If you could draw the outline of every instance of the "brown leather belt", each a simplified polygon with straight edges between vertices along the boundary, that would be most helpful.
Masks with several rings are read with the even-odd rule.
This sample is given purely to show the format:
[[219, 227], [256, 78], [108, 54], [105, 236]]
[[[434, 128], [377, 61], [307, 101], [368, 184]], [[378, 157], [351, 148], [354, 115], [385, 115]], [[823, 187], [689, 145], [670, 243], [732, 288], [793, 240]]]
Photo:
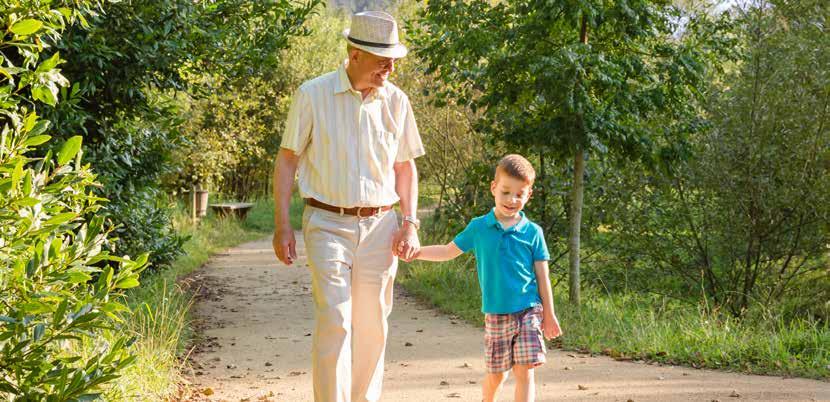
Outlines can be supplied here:
[[374, 216], [392, 209], [392, 205], [377, 207], [362, 207], [342, 208], [323, 203], [313, 198], [306, 198], [305, 203], [309, 206], [341, 214], [362, 217]]

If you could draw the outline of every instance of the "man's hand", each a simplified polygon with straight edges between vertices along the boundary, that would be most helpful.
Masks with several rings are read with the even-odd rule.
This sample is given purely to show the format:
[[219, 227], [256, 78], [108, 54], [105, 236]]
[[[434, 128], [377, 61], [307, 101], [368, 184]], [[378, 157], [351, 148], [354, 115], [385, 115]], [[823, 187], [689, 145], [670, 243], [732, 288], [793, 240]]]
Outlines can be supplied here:
[[554, 314], [545, 314], [543, 318], [542, 327], [543, 333], [545, 338], [549, 340], [557, 337], [561, 335], [562, 333], [558, 320]]
[[410, 224], [405, 222], [402, 228], [394, 235], [392, 244], [393, 254], [406, 262], [411, 262], [414, 258], [418, 249], [421, 247], [415, 227]]
[[286, 265], [290, 265], [297, 259], [296, 248], [295, 250], [296, 243], [293, 229], [288, 225], [284, 225], [287, 227], [277, 228], [275, 231], [272, 242], [273, 248], [277, 258]]

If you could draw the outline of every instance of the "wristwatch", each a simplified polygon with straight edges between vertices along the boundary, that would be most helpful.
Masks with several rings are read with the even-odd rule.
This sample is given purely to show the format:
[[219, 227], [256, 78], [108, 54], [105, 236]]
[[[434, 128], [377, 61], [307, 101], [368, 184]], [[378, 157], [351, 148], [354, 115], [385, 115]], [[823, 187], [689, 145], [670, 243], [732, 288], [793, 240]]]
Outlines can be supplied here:
[[419, 229], [420, 225], [420, 220], [419, 220], [414, 216], [404, 216], [403, 219], [404, 222], [409, 222], [417, 229], [415, 230]]

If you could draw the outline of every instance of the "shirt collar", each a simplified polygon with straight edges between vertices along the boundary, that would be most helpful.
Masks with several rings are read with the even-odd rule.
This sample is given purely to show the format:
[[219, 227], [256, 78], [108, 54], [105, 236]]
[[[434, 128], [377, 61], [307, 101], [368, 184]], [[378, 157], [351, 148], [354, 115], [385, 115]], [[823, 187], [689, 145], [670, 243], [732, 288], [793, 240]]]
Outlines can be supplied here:
[[[334, 93], [337, 94], [344, 93], [350, 91], [360, 94], [358, 90], [353, 89], [346, 70], [348, 63], [348, 58], [340, 66], [337, 72], [338, 78]], [[388, 94], [386, 81], [383, 86], [374, 90], [371, 96], [376, 96], [382, 98], [386, 98]]]
[[[520, 211], [519, 213], [521, 217], [520, 221], [516, 224], [507, 229], [506, 231], [511, 231], [524, 232], [527, 226], [528, 222], [524, 212]], [[495, 216], [495, 207], [485, 216], [485, 221], [488, 226], [493, 226], [498, 228], [504, 230], [502, 225]]]

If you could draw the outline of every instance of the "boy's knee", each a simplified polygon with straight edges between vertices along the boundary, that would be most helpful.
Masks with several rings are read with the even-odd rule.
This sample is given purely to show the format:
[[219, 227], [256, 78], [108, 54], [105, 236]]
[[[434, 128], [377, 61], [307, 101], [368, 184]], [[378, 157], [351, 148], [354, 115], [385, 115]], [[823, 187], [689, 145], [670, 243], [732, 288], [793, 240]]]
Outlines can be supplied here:
[[534, 376], [534, 366], [528, 365], [514, 365], [512, 370], [517, 382], [520, 381], [532, 380]]
[[488, 380], [492, 383], [496, 384], [500, 384], [504, 382], [507, 378], [509, 373], [509, 371], [505, 371], [503, 372], [496, 372], [498, 373], [488, 372], [487, 374]]

